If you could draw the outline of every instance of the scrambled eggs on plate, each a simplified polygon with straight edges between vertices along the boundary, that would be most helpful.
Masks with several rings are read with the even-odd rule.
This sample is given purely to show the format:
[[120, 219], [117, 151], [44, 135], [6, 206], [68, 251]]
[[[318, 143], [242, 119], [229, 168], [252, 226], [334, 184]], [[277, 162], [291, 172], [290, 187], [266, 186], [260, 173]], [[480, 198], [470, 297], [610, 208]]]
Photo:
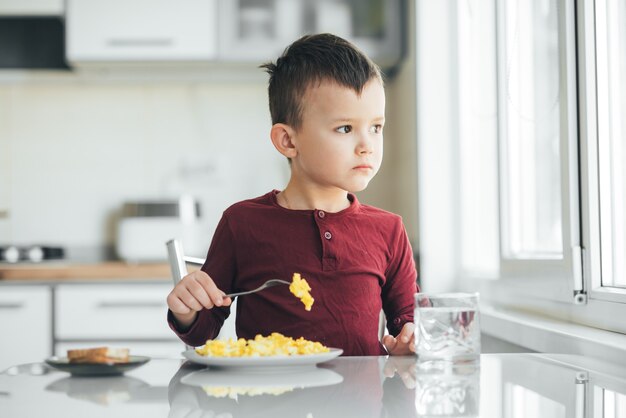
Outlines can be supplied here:
[[330, 352], [329, 348], [320, 343], [307, 340], [302, 337], [294, 339], [275, 332], [266, 337], [257, 334], [253, 341], [240, 338], [236, 341], [231, 338], [226, 341], [222, 340], [208, 340], [205, 345], [195, 349], [196, 353], [203, 356], [224, 357], [254, 357], [284, 355], [290, 356], [296, 355], [316, 354]]

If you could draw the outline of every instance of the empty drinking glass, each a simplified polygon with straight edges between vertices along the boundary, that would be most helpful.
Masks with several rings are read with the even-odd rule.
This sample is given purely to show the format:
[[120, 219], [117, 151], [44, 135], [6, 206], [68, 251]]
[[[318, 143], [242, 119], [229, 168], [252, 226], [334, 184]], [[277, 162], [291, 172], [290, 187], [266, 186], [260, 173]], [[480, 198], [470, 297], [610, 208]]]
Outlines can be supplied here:
[[479, 297], [478, 293], [417, 293], [415, 297], [415, 341], [418, 361], [442, 360], [456, 362], [472, 362], [479, 359], [480, 351], [480, 328], [478, 303]]

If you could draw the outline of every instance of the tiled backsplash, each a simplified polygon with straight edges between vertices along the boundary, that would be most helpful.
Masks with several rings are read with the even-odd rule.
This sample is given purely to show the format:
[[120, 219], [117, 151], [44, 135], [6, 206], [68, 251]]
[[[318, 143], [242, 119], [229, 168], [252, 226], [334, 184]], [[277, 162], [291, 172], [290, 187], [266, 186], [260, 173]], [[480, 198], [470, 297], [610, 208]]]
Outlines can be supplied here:
[[8, 217], [0, 219], [0, 243], [46, 243], [77, 247], [93, 247], [111, 245], [115, 239], [116, 215], [125, 200], [174, 198], [183, 193], [189, 193], [201, 199], [208, 242], [213, 227], [226, 207], [237, 200], [255, 196], [286, 185], [289, 170], [285, 159], [276, 152], [269, 139], [270, 122], [265, 82], [233, 83], [101, 83], [52, 82], [48, 83], [0, 85], [0, 211], [8, 210]]

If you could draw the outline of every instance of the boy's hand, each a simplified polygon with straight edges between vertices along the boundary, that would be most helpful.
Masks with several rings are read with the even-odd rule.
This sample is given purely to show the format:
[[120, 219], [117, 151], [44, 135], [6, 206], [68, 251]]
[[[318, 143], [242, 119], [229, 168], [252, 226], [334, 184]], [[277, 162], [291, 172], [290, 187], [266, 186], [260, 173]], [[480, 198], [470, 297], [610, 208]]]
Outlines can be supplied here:
[[400, 332], [396, 337], [389, 335], [385, 335], [382, 340], [382, 342], [386, 349], [389, 355], [407, 355], [415, 353], [414, 333], [415, 329], [414, 323], [406, 323]]
[[208, 274], [200, 270], [189, 274], [182, 279], [169, 294], [167, 298], [167, 304], [181, 328], [187, 328], [192, 324], [196, 317], [197, 313], [203, 309], [210, 309], [216, 306], [228, 306], [232, 303], [230, 298], [224, 297], [225, 293], [218, 288]]

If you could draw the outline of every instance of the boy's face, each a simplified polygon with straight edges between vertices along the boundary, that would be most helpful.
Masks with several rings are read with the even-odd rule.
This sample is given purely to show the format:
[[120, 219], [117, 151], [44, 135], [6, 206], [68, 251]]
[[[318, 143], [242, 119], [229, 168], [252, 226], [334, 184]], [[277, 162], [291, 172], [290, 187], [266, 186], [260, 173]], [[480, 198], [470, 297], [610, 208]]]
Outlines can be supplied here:
[[380, 168], [383, 155], [383, 133], [385, 106], [384, 88], [378, 79], [372, 79], [365, 85], [360, 97], [355, 91], [332, 82], [326, 81], [308, 88], [303, 99], [302, 122], [299, 129], [291, 137], [297, 153], [292, 159], [292, 175], [296, 175], [300, 181], [323, 188], [336, 188], [352, 192], [364, 190]]

